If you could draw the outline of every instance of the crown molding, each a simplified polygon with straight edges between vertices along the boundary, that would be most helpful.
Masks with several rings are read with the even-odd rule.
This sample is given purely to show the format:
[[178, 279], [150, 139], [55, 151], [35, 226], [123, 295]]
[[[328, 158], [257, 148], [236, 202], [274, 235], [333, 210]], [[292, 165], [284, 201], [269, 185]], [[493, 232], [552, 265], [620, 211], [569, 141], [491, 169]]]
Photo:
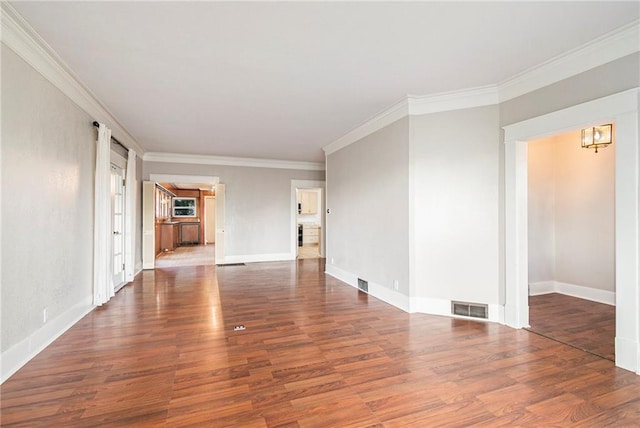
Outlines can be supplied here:
[[501, 102], [509, 100], [576, 75], [620, 58], [640, 51], [640, 20], [636, 20], [574, 49], [557, 56], [541, 64], [535, 66], [506, 80], [498, 85], [499, 101]]
[[222, 156], [200, 155], [183, 154], [160, 152], [146, 152], [142, 158], [147, 162], [162, 162], [173, 163], [196, 164], [247, 167], [300, 170], [325, 171], [325, 163], [316, 162], [277, 160], [253, 158], [229, 157]]
[[388, 108], [367, 120], [338, 139], [324, 147], [325, 154], [329, 155], [406, 116], [428, 114], [497, 104], [533, 91], [594, 68], [623, 57], [640, 51], [640, 20], [636, 20], [575, 49], [571, 50], [552, 59], [529, 69], [499, 84], [424, 96], [409, 95]]
[[383, 128], [400, 119], [409, 115], [409, 108], [408, 97], [405, 97], [386, 109], [373, 116], [338, 139], [324, 147], [325, 155], [329, 155]]
[[[1, 26], [1, 42], [13, 51], [82, 109], [91, 116], [93, 120], [107, 124], [112, 130], [112, 135], [129, 148], [133, 149], [139, 154], [143, 154], [144, 150], [130, 133], [125, 129], [108, 109], [98, 101], [97, 97], [86, 87], [80, 81], [55, 52], [21, 16], [4, 0], [0, 2]], [[92, 126], [91, 121], [86, 126]]]
[[410, 115], [418, 115], [485, 106], [490, 105], [494, 105], [498, 103], [498, 91], [496, 85], [488, 85], [469, 89], [436, 94], [425, 96], [408, 96], [409, 112]]
[[372, 117], [337, 140], [324, 147], [325, 154], [329, 155], [379, 130], [404, 117], [483, 106], [497, 104], [498, 100], [497, 88], [492, 85], [467, 90], [455, 91], [424, 96], [408, 95], [390, 107]]

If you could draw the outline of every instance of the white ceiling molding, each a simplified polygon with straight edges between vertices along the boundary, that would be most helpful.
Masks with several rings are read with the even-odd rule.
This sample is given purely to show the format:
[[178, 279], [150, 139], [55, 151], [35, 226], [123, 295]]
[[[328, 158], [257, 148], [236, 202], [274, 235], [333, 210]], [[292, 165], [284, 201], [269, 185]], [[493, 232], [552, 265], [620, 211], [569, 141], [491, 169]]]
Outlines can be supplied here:
[[376, 115], [338, 139], [324, 147], [325, 154], [329, 155], [406, 116], [427, 114], [496, 104], [520, 96], [628, 55], [640, 51], [640, 19], [633, 22], [542, 64], [532, 68], [497, 85], [490, 85], [446, 93], [423, 96], [408, 96], [382, 112]]
[[146, 152], [143, 157], [143, 161], [155, 162], [214, 165], [249, 167], [300, 170], [325, 171], [325, 163], [300, 161], [276, 160], [266, 159], [233, 157], [200, 155], [182, 154], [158, 152]]
[[333, 153], [371, 134], [408, 115], [409, 109], [408, 97], [405, 97], [390, 107], [370, 118], [343, 136], [323, 148], [326, 155]]
[[[140, 155], [144, 153], [143, 149], [118, 121], [76, 77], [53, 50], [21, 16], [5, 1], [1, 1], [1, 33], [2, 43], [12, 50], [87, 113], [95, 120], [106, 124], [112, 131], [112, 135], [124, 145], [135, 150]], [[92, 123], [88, 121], [87, 126], [93, 127]]]
[[490, 105], [494, 105], [498, 103], [498, 91], [496, 85], [489, 85], [487, 86], [474, 88], [466, 90], [456, 91], [425, 96], [408, 96], [409, 115], [419, 115], [440, 112], [485, 106]]
[[521, 73], [499, 84], [498, 89], [500, 102], [512, 99], [615, 60], [634, 53], [640, 51], [640, 19], [602, 36], [582, 46], [567, 52]]

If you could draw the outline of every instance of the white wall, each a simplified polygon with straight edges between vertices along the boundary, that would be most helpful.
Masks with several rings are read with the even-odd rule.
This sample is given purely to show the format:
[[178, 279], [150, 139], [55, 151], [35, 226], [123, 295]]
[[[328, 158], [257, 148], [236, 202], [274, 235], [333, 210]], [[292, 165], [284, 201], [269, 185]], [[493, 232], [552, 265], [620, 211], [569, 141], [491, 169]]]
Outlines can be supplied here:
[[[92, 307], [93, 221], [93, 193], [96, 132], [91, 123], [93, 119], [6, 46], [2, 45], [2, 251], [1, 317], [2, 323], [1, 345], [4, 376], [13, 364], [23, 364], [25, 358], [38, 350]], [[45, 307], [48, 313], [47, 322], [42, 321]]]
[[[327, 228], [327, 272], [352, 284], [356, 276], [369, 281], [370, 289], [375, 294], [395, 292], [409, 297], [409, 246], [408, 235], [409, 203], [408, 199], [409, 177], [409, 119], [404, 118], [342, 149], [327, 156], [327, 208], [332, 212], [326, 216]], [[394, 291], [394, 280], [398, 281], [398, 289]]]
[[603, 148], [596, 154], [593, 149], [583, 149], [580, 144], [580, 130], [528, 143], [529, 199], [529, 282], [551, 281], [614, 292], [615, 290], [615, 142], [609, 147]]
[[416, 297], [455, 300], [492, 304], [499, 304], [499, 213], [499, 155], [498, 106], [476, 108], [411, 117], [412, 186], [414, 195], [413, 222], [415, 257], [413, 269]]
[[291, 179], [310, 180], [324, 180], [324, 171], [296, 170], [250, 167], [187, 164], [144, 161], [143, 168], [143, 180], [149, 180], [149, 174], [164, 174], [210, 176], [217, 176], [226, 185], [225, 200], [225, 230], [226, 258], [234, 262], [268, 260], [295, 258], [295, 254], [291, 255], [291, 217], [296, 214], [291, 210]]

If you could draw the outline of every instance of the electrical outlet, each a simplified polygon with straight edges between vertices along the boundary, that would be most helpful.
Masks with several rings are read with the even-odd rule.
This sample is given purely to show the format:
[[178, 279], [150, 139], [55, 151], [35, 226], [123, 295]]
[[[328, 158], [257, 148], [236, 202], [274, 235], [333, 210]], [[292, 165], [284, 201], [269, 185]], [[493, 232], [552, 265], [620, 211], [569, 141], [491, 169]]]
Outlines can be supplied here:
[[46, 323], [48, 318], [48, 308], [44, 308], [43, 311], [43, 323]]
[[330, 262], [333, 266], [334, 263], [334, 259], [335, 258], [331, 257]]
[[399, 282], [396, 278], [393, 282], [393, 289], [397, 291], [398, 289], [399, 291]]

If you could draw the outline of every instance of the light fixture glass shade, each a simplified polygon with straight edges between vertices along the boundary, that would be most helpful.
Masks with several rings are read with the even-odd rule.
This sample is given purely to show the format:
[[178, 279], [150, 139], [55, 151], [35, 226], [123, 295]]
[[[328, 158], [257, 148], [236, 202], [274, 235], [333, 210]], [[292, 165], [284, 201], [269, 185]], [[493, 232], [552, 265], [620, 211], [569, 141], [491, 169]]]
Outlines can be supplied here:
[[595, 148], [595, 151], [597, 154], [598, 148], [605, 147], [612, 143], [612, 124], [606, 124], [589, 128], [583, 129], [581, 133], [581, 143], [583, 148]]

